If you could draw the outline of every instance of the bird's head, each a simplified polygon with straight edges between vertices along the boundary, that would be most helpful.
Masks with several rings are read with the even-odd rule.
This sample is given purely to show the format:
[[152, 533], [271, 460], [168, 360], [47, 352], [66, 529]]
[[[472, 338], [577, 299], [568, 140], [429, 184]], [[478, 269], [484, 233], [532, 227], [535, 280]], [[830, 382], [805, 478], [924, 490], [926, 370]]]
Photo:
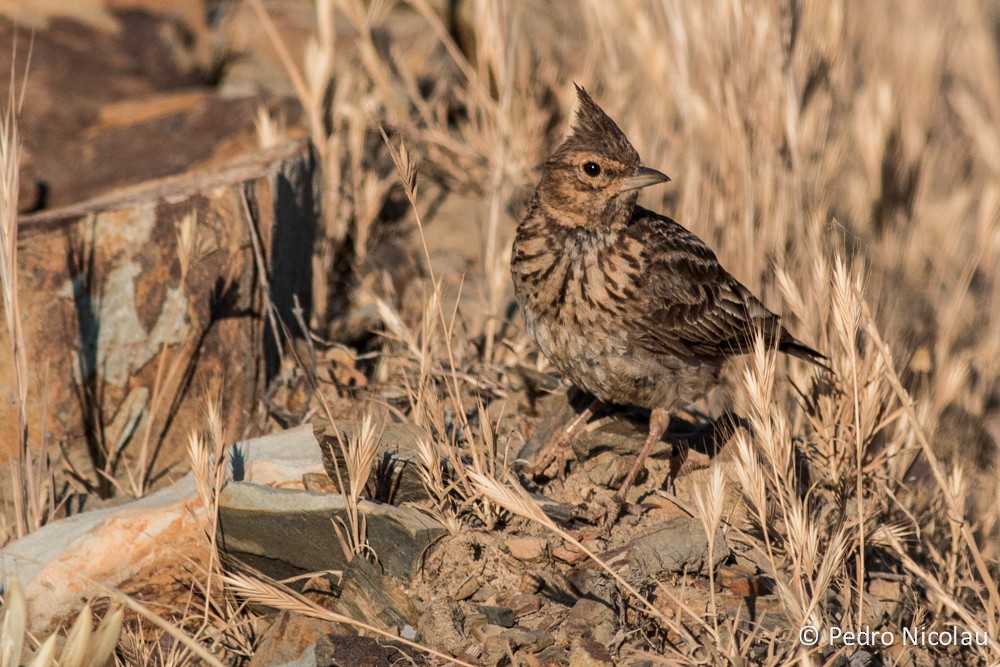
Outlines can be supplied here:
[[592, 99], [582, 87], [577, 86], [579, 107], [573, 132], [545, 163], [538, 191], [541, 202], [559, 215], [554, 217], [561, 224], [573, 227], [599, 227], [627, 221], [635, 207], [639, 189], [671, 180], [663, 173], [641, 165], [639, 155], [618, 126]]

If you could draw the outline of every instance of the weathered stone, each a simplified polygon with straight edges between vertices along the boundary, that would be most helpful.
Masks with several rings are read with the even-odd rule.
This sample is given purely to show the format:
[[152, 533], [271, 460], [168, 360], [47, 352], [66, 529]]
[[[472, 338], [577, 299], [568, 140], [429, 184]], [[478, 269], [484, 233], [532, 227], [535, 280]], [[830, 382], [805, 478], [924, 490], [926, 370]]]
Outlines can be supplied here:
[[524, 651], [530, 654], [537, 653], [554, 644], [554, 639], [551, 633], [546, 630], [537, 629], [535, 630], [519, 627], [503, 630], [500, 634], [486, 639], [485, 644], [487, 650], [491, 655], [500, 652], [504, 652], [508, 649], [515, 651]]
[[488, 623], [494, 624], [506, 628], [513, 628], [516, 619], [514, 611], [511, 608], [483, 605], [477, 607], [480, 612], [485, 615]]
[[573, 565], [582, 561], [587, 557], [585, 553], [574, 548], [570, 548], [561, 544], [552, 548], [552, 555], [555, 560], [568, 564]]
[[323, 466], [318, 444], [309, 424], [236, 443], [232, 448], [229, 458], [229, 471], [231, 479], [237, 482], [252, 482], [257, 485], [278, 486], [285, 488], [302, 488], [304, 475], [323, 473]]
[[[407, 502], [417, 502], [427, 499], [427, 494], [420, 475], [419, 458], [416, 452], [416, 445], [421, 439], [431, 437], [424, 429], [412, 424], [386, 424], [383, 430], [380, 425], [381, 439], [378, 452], [368, 480], [369, 487], [374, 489], [375, 499], [397, 505]], [[314, 432], [319, 444], [324, 466], [331, 478], [336, 478], [335, 458], [341, 472], [346, 470], [342, 447], [338, 439], [338, 433], [345, 447], [360, 426], [360, 422], [348, 420], [338, 420], [334, 425], [323, 419], [316, 419], [313, 423]]]
[[480, 588], [482, 584], [478, 576], [474, 575], [471, 575], [461, 583], [455, 591], [453, 597], [457, 600], [465, 600], [473, 596]]
[[263, 634], [248, 667], [271, 667], [275, 665], [294, 665], [304, 667], [318, 667], [315, 657], [316, 647], [323, 639], [338, 632], [341, 627], [337, 624], [296, 614], [282, 610]]
[[[189, 574], [192, 564], [209, 562], [209, 543], [204, 539], [205, 515], [190, 473], [162, 490], [138, 500], [88, 511], [51, 523], [0, 550], [0, 589], [5, 589], [13, 576], [20, 580], [32, 610], [31, 627], [42, 631], [79, 610], [80, 600], [105, 593], [101, 585], [115, 587], [146, 602], [171, 607], [185, 604], [190, 595]], [[228, 474], [269, 484], [284, 485], [300, 483], [304, 471], [321, 467], [318, 448], [308, 426], [238, 443], [232, 447], [228, 461]]]
[[[617, 553], [621, 552], [625, 554], [631, 570], [640, 576], [655, 578], [668, 573], [697, 572], [704, 568], [708, 557], [708, 542], [704, 527], [699, 520], [687, 517], [678, 517], [667, 522], [662, 528], [637, 538]], [[727, 559], [729, 552], [728, 543], [722, 533], [717, 531], [713, 549], [713, 567]]]
[[333, 635], [323, 639], [315, 646], [315, 667], [372, 667], [384, 665], [404, 664], [422, 667], [434, 664], [426, 654], [399, 642], [380, 637]]
[[[343, 496], [265, 487], [253, 484], [232, 482], [224, 488], [219, 501], [220, 543], [226, 551], [278, 579], [305, 572], [346, 569], [349, 565], [330, 521], [347, 519]], [[391, 576], [408, 578], [416, 570], [427, 547], [446, 532], [441, 525], [415, 509], [361, 501], [358, 507], [367, 520], [368, 543], [377, 555], [385, 573]]]
[[530, 462], [535, 460], [546, 444], [580, 412], [588, 405], [591, 398], [572, 388], [567, 391], [558, 392], [541, 397], [536, 404], [536, 411], [542, 415], [542, 420], [530, 435], [518, 455], [518, 461]]
[[356, 556], [350, 563], [343, 575], [343, 586], [335, 608], [336, 611], [354, 619], [384, 630], [397, 632], [407, 625], [416, 625], [419, 619], [419, 613], [413, 605], [411, 600], [390, 577], [382, 575], [378, 566], [362, 557]]
[[[642, 446], [648, 431], [648, 423], [622, 415], [617, 415], [596, 428], [582, 432], [574, 440], [572, 444], [573, 450], [579, 460], [594, 458], [605, 451], [620, 456], [634, 457]], [[650, 456], [654, 458], [672, 455], [675, 446], [665, 439], [661, 439], [652, 449]]]
[[705, 494], [710, 486], [714, 468], [718, 467], [722, 471], [724, 481], [722, 501], [723, 505], [722, 513], [732, 525], [739, 525], [747, 515], [749, 506], [742, 496], [742, 485], [735, 467], [739, 464], [734, 460], [735, 447], [727, 447], [722, 449], [714, 459], [706, 460], [702, 467], [691, 470], [682, 469], [677, 477], [673, 482], [674, 492], [678, 497], [693, 500], [698, 492]]
[[535, 537], [515, 537], [509, 539], [504, 543], [511, 555], [518, 560], [527, 561], [532, 561], [541, 559], [545, 553], [547, 543], [544, 539]]
[[190, 474], [169, 487], [142, 499], [122, 505], [87, 512], [49, 524], [0, 550], [0, 587], [7, 589], [11, 577], [17, 577], [22, 585], [31, 615], [29, 623], [32, 630], [44, 631], [79, 610], [80, 600], [106, 594], [102, 585], [112, 587], [165, 607], [182, 604], [190, 593], [187, 572], [194, 563], [207, 568], [210, 547], [204, 538], [204, 512], [195, 490], [193, 478]]
[[600, 578], [588, 593], [579, 599], [571, 609], [563, 625], [566, 637], [579, 637], [590, 638], [602, 644], [606, 644], [612, 640], [616, 630], [616, 615], [613, 603], [614, 587], [607, 578]]
[[[204, 7], [190, 0], [105, 2], [79, 2], [72, 0], [47, 0], [43, 2], [0, 2], [0, 13], [8, 19], [0, 30], [0, 62], [4, 72], [16, 71], [20, 83], [22, 70], [30, 60], [29, 76], [23, 78], [25, 102], [18, 121], [36, 180], [44, 185], [43, 206], [58, 207], [76, 203], [108, 191], [203, 166], [207, 156], [224, 154], [223, 161], [233, 157], [233, 146], [228, 140], [238, 133], [252, 139], [256, 100], [231, 100], [190, 122], [180, 98], [216, 97], [211, 89], [200, 85], [213, 57]], [[156, 112], [145, 101], [159, 98], [169, 102]], [[255, 143], [244, 140], [240, 152]]]
[[763, 595], [769, 592], [769, 588], [763, 578], [759, 576], [735, 566], [720, 565], [717, 570], [716, 579], [719, 585], [728, 590], [735, 596], [744, 597]]
[[588, 478], [593, 484], [607, 488], [618, 488], [627, 476], [635, 457], [626, 457], [611, 451], [604, 451], [583, 464]]
[[537, 611], [541, 608], [542, 601], [539, 596], [531, 593], [518, 593], [507, 601], [508, 606], [512, 609], [514, 615], [518, 618]]

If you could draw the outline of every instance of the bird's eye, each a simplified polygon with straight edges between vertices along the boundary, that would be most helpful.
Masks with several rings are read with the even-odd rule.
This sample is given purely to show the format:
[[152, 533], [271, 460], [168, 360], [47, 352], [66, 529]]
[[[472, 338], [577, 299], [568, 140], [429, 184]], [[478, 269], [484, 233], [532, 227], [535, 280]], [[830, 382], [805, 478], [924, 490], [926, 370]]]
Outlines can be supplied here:
[[583, 169], [586, 174], [591, 177], [597, 177], [601, 172], [601, 167], [597, 163], [593, 162], [588, 162], [583, 165]]

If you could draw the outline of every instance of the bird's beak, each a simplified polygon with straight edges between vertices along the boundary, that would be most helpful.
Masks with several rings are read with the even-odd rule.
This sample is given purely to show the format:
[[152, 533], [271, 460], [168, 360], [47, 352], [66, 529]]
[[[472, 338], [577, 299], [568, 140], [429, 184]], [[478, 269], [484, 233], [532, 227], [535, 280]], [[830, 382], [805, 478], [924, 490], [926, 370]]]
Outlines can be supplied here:
[[667, 182], [671, 180], [668, 176], [657, 170], [646, 167], [640, 167], [636, 175], [625, 179], [619, 191], [622, 192], [643, 188], [660, 183]]

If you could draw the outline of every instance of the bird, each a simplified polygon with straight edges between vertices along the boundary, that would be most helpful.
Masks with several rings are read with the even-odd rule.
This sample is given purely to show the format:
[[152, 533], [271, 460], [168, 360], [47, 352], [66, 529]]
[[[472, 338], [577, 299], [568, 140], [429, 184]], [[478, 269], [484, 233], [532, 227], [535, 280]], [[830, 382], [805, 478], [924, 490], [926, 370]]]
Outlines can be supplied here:
[[670, 177], [641, 163], [640, 156], [624, 133], [580, 85], [576, 85], [578, 108], [572, 132], [543, 165], [540, 179], [524, 216], [516, 230], [511, 259], [514, 294], [528, 334], [549, 362], [576, 386], [593, 397], [593, 402], [556, 438], [547, 443], [533, 470], [540, 475], [560, 456], [566, 457], [570, 439], [604, 403], [634, 405], [651, 410], [648, 434], [635, 461], [613, 499], [615, 508], [606, 515], [613, 522], [623, 507], [625, 496], [668, 426], [671, 412], [688, 407], [720, 383], [720, 373], [727, 359], [751, 351], [758, 335], [767, 345], [828, 370], [826, 356], [795, 338], [753, 293], [724, 268], [711, 248], [682, 224], [637, 204], [640, 189], [670, 181]]

